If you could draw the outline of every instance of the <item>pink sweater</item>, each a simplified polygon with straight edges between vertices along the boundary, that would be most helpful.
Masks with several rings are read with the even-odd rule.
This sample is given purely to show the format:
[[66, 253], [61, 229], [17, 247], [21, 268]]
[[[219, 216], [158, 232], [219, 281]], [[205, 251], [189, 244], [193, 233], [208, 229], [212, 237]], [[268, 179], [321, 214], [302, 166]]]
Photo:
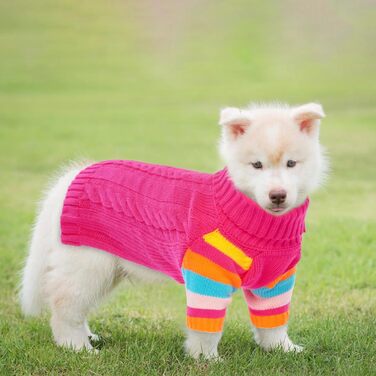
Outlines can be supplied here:
[[80, 172], [71, 184], [67, 193], [61, 218], [61, 239], [64, 244], [88, 246], [109, 252], [122, 258], [164, 273], [181, 283], [185, 283], [187, 295], [187, 324], [190, 329], [213, 332], [221, 331], [226, 310], [235, 289], [243, 288], [253, 324], [259, 327], [273, 327], [287, 323], [289, 305], [295, 278], [295, 266], [300, 259], [301, 243], [308, 200], [301, 206], [282, 216], [274, 216], [266, 212], [250, 199], [234, 187], [225, 170], [210, 174], [132, 161], [105, 161], [88, 167]]

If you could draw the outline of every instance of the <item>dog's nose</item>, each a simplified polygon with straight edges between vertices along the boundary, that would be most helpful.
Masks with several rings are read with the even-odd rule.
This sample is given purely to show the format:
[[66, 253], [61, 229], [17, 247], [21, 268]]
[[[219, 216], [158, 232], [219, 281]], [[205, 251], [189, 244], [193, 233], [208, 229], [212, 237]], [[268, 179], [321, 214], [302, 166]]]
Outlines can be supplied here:
[[287, 194], [285, 190], [281, 189], [277, 190], [274, 190], [270, 191], [269, 196], [270, 199], [272, 203], [278, 205], [284, 203]]

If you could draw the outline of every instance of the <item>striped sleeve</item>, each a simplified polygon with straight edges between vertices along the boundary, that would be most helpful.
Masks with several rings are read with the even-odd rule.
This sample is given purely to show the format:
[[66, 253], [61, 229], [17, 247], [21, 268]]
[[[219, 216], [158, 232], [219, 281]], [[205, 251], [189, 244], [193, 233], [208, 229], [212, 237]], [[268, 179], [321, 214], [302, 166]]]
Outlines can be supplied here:
[[207, 332], [218, 332], [222, 331], [227, 307], [230, 303], [234, 292], [241, 286], [241, 280], [239, 276], [239, 270], [244, 272], [245, 268], [249, 267], [252, 261], [241, 250], [231, 243], [217, 231], [207, 234], [188, 249], [185, 254], [182, 265], [182, 272], [185, 282], [187, 302], [187, 327], [192, 330]]
[[289, 307], [295, 281], [295, 275], [296, 269], [294, 267], [279, 277], [267, 286], [255, 289], [244, 289], [244, 294], [249, 310], [251, 321], [254, 326], [258, 328], [273, 328], [287, 324], [289, 315]]

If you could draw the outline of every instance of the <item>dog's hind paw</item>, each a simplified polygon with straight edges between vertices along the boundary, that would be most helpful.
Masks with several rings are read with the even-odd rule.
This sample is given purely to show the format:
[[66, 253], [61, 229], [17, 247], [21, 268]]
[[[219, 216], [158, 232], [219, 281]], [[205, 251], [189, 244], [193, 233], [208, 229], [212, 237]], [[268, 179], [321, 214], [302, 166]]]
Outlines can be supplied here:
[[94, 342], [98, 342], [100, 340], [100, 336], [96, 334], [91, 333], [89, 336], [89, 340]]

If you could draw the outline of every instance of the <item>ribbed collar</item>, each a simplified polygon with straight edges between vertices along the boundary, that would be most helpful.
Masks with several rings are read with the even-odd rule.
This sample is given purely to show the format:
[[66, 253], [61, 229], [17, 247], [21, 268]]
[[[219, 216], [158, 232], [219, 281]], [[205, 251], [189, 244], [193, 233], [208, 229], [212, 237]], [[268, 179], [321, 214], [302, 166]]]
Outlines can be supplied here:
[[256, 203], [235, 187], [228, 175], [227, 168], [218, 172], [213, 175], [213, 180], [217, 209], [219, 213], [221, 230], [225, 236], [229, 237], [239, 245], [244, 247], [262, 251], [283, 251], [300, 250], [302, 234], [305, 232], [305, 217], [309, 203], [308, 199], [300, 206], [281, 216], [275, 216], [267, 212]]

